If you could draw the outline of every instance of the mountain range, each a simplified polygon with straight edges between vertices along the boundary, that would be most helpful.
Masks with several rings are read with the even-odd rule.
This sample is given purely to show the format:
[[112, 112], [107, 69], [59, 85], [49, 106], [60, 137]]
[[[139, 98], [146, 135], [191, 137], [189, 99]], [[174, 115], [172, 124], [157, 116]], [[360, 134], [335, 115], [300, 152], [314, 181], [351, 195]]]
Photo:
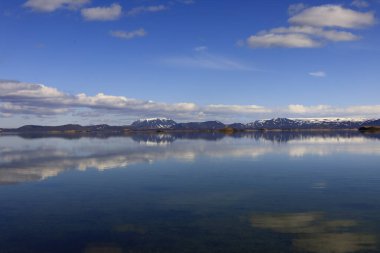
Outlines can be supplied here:
[[328, 118], [324, 119], [300, 119], [278, 118], [263, 120], [257, 120], [253, 122], [245, 124], [241, 123], [225, 124], [219, 121], [192, 122], [182, 123], [178, 123], [171, 119], [161, 118], [153, 118], [151, 119], [141, 119], [134, 122], [130, 125], [120, 126], [111, 126], [106, 124], [98, 125], [83, 126], [75, 124], [71, 124], [58, 126], [50, 126], [28, 125], [12, 129], [7, 128], [0, 129], [0, 132], [38, 132], [61, 133], [92, 132], [122, 132], [151, 130], [162, 131], [215, 131], [229, 129], [236, 131], [253, 130], [291, 130], [300, 129], [304, 130], [311, 129], [357, 129], [366, 126], [380, 126], [380, 119], [365, 120], [363, 119], [332, 119]]
[[241, 123], [225, 124], [219, 121], [192, 122], [182, 123], [177, 123], [170, 119], [159, 118], [155, 119], [149, 119], [136, 121], [131, 126], [138, 129], [162, 129], [185, 130], [218, 130], [226, 128], [231, 128], [237, 130], [244, 130], [281, 129], [285, 130], [296, 129], [356, 129], [365, 126], [380, 126], [380, 119], [374, 120], [352, 119], [314, 119], [300, 119], [278, 118], [263, 120], [259, 120], [245, 124]]

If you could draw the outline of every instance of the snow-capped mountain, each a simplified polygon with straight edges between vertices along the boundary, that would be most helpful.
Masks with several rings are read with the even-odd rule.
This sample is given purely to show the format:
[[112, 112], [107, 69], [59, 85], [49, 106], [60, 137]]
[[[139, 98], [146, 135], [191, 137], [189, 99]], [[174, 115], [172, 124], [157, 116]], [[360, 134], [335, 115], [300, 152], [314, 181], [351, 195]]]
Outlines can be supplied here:
[[219, 121], [192, 122], [182, 123], [177, 123], [171, 119], [161, 118], [155, 118], [151, 119], [144, 119], [136, 121], [131, 125], [132, 128], [137, 129], [164, 129], [187, 130], [218, 130], [229, 127], [239, 130], [252, 129], [304, 129], [356, 129], [362, 126], [380, 126], [380, 120], [371, 120], [351, 118], [312, 118], [302, 119], [280, 118], [276, 118], [265, 120], [258, 120], [247, 124], [237, 123], [226, 125]]
[[266, 129], [285, 128], [297, 128], [300, 126], [300, 122], [296, 121], [298, 120], [293, 120], [285, 118], [274, 118], [276, 119], [262, 120], [258, 120], [251, 123], [246, 124], [246, 127], [252, 129]]
[[258, 120], [251, 123], [246, 124], [247, 129], [353, 129], [358, 128], [364, 125], [379, 125], [380, 121], [378, 120], [353, 119], [349, 118], [322, 118], [300, 119], [277, 118], [266, 120]]
[[166, 129], [171, 128], [177, 124], [176, 122], [170, 119], [164, 118], [151, 118], [147, 119], [141, 119], [136, 121], [131, 124], [131, 127], [141, 129]]
[[187, 130], [216, 130], [224, 128], [226, 125], [219, 121], [192, 122], [181, 123], [177, 123], [174, 121], [170, 119], [162, 118], [153, 118], [151, 119], [141, 119], [132, 123], [131, 127], [135, 129], [164, 129]]

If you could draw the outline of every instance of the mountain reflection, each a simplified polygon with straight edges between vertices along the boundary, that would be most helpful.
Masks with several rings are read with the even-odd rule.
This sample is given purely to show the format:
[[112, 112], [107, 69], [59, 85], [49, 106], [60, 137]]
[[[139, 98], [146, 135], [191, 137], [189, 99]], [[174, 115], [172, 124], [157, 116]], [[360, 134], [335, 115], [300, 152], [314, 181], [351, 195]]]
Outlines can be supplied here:
[[298, 250], [302, 251], [320, 253], [345, 253], [376, 249], [376, 245], [377, 243], [375, 235], [350, 232], [360, 225], [355, 220], [328, 220], [323, 213], [299, 213], [252, 215], [251, 219], [251, 223], [253, 227], [270, 230], [276, 232], [282, 233], [295, 234], [295, 238], [292, 242], [294, 247]]
[[313, 131], [262, 131], [242, 132], [238, 132], [230, 134], [226, 134], [219, 132], [164, 132], [160, 133], [152, 132], [142, 132], [121, 134], [119, 133], [101, 133], [93, 132], [95, 133], [72, 134], [24, 133], [16, 134], [25, 139], [54, 138], [70, 139], [93, 138], [105, 139], [115, 137], [129, 137], [138, 142], [147, 141], [159, 143], [163, 142], [172, 142], [185, 139], [193, 140], [197, 139], [204, 140], [217, 141], [227, 137], [238, 138], [251, 138], [256, 140], [263, 139], [270, 141], [281, 143], [293, 140], [306, 139], [315, 136], [323, 138], [342, 138], [363, 137], [371, 139], [380, 139], [380, 134], [372, 133], [363, 133], [356, 131], [320, 131], [317, 130]]
[[230, 135], [225, 135], [221, 133], [178, 133], [136, 134], [128, 136], [109, 136], [102, 138], [90, 138], [86, 137], [67, 139], [58, 136], [47, 138], [40, 138], [36, 136], [5, 136], [0, 136], [0, 184], [8, 184], [40, 180], [57, 175], [63, 171], [72, 169], [79, 170], [94, 169], [103, 170], [126, 167], [131, 164], [142, 163], [151, 163], [159, 160], [176, 159], [186, 162], [190, 162], [202, 156], [214, 158], [245, 158], [256, 159], [261, 156], [285, 154], [290, 157], [299, 158], [308, 155], [323, 156], [338, 153], [380, 155], [379, 140], [371, 135], [363, 135], [357, 132], [263, 132], [241, 133]]

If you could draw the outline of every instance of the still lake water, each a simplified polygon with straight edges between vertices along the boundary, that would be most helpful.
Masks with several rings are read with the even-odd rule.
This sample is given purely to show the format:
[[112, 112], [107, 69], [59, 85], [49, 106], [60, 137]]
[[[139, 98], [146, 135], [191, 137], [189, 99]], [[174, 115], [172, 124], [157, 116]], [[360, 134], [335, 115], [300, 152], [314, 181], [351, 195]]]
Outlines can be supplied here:
[[364, 135], [354, 132], [295, 133], [285, 132], [269, 132], [227, 136], [220, 134], [143, 134], [127, 136], [87, 137], [0, 136], [0, 252], [36, 252], [40, 253], [81, 252], [87, 253], [152, 252], [206, 252], [310, 252], [321, 253], [380, 252], [380, 135]]

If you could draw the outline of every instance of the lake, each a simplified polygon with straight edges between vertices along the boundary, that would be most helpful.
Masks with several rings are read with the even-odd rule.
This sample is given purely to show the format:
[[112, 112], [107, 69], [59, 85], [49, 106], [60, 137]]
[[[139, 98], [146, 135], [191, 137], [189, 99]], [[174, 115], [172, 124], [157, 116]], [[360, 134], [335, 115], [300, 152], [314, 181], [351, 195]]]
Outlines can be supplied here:
[[326, 132], [256, 132], [243, 134], [225, 135], [217, 133], [136, 134], [127, 136], [78, 136], [8, 135], [0, 136], [0, 252], [36, 252], [40, 253], [81, 252], [89, 253], [150, 252], [193, 252], [312, 252], [319, 253], [380, 252], [380, 135], [364, 134], [354, 131]]

